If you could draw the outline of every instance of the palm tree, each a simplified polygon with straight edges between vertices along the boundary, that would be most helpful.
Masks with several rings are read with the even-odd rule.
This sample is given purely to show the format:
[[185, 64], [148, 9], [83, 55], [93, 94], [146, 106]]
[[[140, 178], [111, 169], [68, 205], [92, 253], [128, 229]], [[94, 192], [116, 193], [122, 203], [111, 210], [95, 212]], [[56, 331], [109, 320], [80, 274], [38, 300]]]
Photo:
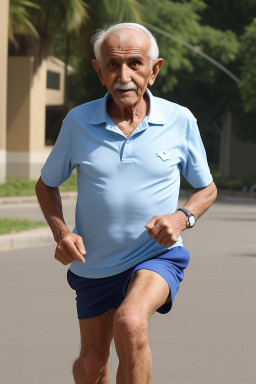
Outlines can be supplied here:
[[28, 9], [31, 8], [40, 9], [40, 7], [30, 1], [24, 0], [10, 0], [9, 5], [9, 39], [15, 43], [15, 33], [22, 33], [38, 37], [38, 33], [31, 21], [31, 16]]
[[82, 24], [88, 18], [87, 7], [83, 0], [22, 0], [10, 0], [9, 23], [9, 36], [10, 42], [9, 51], [11, 55], [34, 55], [39, 66], [42, 58], [48, 55], [51, 40], [61, 27], [65, 26], [66, 35], [74, 31], [78, 31]]

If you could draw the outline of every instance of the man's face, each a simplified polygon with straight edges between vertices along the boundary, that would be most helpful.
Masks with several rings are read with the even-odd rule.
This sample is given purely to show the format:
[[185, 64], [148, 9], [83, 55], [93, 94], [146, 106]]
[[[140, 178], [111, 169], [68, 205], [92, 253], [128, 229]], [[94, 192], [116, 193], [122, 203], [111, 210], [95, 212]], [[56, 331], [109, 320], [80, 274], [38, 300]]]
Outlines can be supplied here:
[[[103, 41], [101, 49], [102, 55], [102, 61], [101, 66], [93, 59], [93, 65], [98, 74], [103, 85], [105, 85], [113, 97], [115, 103], [122, 107], [129, 107], [135, 105], [141, 99], [142, 99], [148, 85], [152, 85], [160, 68], [156, 71], [154, 66], [150, 68], [150, 60], [148, 53], [150, 46], [150, 39], [143, 33], [136, 30], [125, 28], [112, 33]], [[163, 59], [157, 59], [161, 61]]]

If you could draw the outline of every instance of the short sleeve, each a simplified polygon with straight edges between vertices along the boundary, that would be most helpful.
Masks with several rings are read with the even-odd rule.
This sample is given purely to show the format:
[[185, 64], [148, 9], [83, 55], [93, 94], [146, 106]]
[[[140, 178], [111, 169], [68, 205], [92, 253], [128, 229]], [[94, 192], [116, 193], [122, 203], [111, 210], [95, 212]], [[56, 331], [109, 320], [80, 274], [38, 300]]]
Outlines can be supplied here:
[[195, 188], [201, 188], [205, 187], [211, 183], [213, 179], [209, 169], [205, 150], [200, 134], [197, 124], [196, 120], [192, 114], [191, 115], [188, 122], [189, 136], [187, 152], [186, 159], [184, 164], [182, 164], [182, 173], [186, 180]]
[[55, 144], [52, 150], [41, 171], [41, 178], [45, 184], [51, 187], [56, 187], [60, 186], [63, 182], [69, 178], [71, 174], [73, 169], [70, 158], [71, 154], [70, 147], [69, 143], [70, 141], [67, 136], [68, 123], [66, 118], [63, 122], [62, 126]]

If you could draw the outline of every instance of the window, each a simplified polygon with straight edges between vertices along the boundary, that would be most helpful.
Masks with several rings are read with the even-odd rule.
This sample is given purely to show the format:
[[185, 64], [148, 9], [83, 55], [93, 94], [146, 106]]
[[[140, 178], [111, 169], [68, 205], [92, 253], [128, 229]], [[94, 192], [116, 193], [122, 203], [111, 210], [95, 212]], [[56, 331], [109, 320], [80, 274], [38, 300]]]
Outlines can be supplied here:
[[60, 73], [47, 70], [47, 88], [50, 89], [59, 90], [60, 88]]

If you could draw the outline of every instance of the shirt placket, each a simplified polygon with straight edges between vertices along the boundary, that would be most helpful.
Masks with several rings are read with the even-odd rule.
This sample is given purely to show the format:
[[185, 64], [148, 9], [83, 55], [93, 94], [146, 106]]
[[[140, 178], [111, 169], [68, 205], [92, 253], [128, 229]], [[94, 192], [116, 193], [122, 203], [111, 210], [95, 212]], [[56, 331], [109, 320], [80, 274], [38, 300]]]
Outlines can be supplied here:
[[133, 140], [130, 136], [128, 139], [125, 139], [124, 143], [123, 143], [121, 155], [120, 157], [121, 161], [122, 164], [133, 163], [132, 149], [133, 145]]
[[130, 138], [126, 138], [122, 131], [117, 127], [118, 126], [112, 125], [109, 121], [106, 127], [109, 130], [113, 131], [118, 137], [119, 146], [120, 150], [120, 160], [122, 165], [129, 164], [133, 164], [133, 147], [135, 143], [134, 142], [136, 139], [136, 135], [147, 128], [148, 128], [148, 122], [147, 115], [144, 120], [139, 125], [132, 133], [129, 137]]

